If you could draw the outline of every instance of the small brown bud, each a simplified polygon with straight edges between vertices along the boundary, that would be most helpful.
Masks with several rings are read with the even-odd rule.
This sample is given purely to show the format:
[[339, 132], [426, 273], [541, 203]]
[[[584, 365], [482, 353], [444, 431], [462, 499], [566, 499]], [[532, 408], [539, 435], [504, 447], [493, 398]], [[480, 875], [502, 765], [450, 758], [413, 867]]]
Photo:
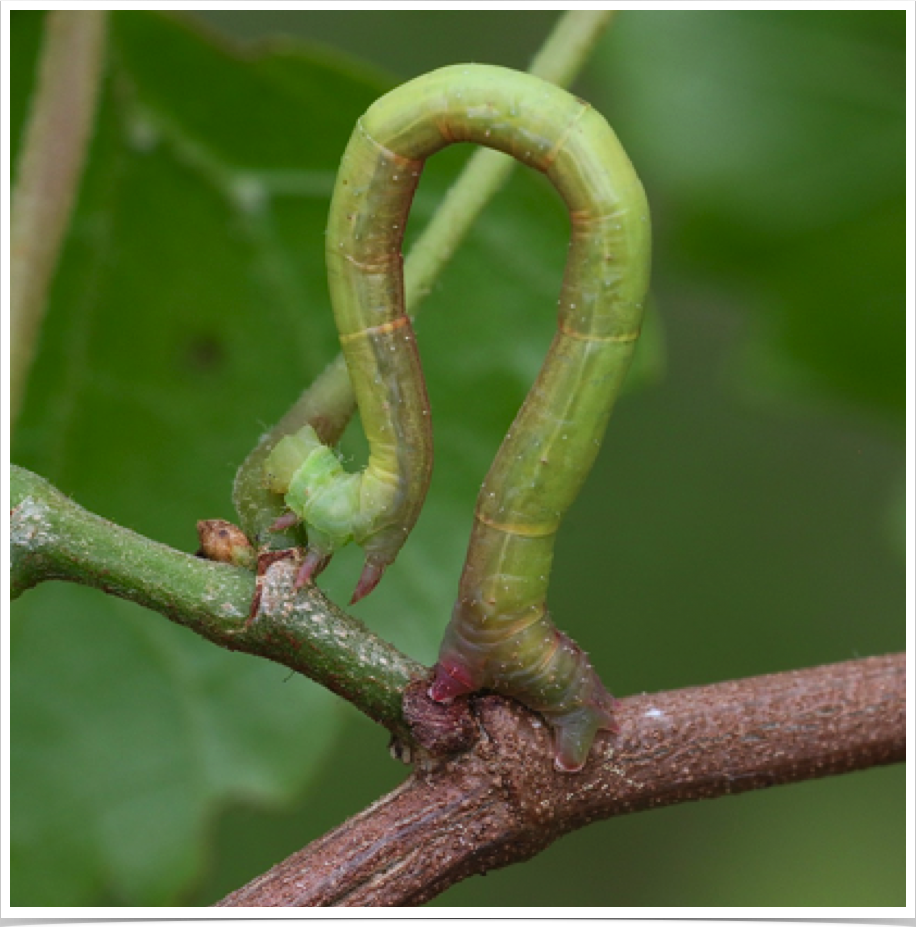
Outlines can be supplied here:
[[226, 563], [253, 569], [256, 562], [256, 552], [241, 529], [229, 522], [221, 519], [198, 520], [197, 529], [201, 547], [197, 554], [208, 560]]

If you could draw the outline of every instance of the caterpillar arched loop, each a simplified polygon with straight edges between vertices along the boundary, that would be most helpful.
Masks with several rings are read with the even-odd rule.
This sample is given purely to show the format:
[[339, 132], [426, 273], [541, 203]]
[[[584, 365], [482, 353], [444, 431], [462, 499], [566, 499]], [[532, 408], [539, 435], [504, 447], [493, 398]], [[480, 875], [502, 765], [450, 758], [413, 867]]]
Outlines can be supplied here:
[[352, 600], [370, 593], [404, 544], [425, 499], [432, 466], [432, 442], [428, 400], [411, 324], [405, 312], [400, 253], [408, 213], [425, 159], [450, 143], [468, 141], [498, 149], [547, 175], [564, 199], [571, 215], [571, 242], [560, 299], [558, 329], [544, 363], [483, 484], [458, 598], [441, 647], [431, 697], [442, 702], [483, 687], [509, 694], [543, 714], [554, 731], [558, 769], [581, 769], [598, 729], [614, 730], [613, 703], [581, 649], [553, 626], [545, 605], [556, 531], [592, 465], [638, 338], [649, 273], [650, 236], [648, 207], [641, 184], [611, 128], [587, 103], [540, 79], [498, 67], [457, 64], [406, 83], [377, 101], [357, 124], [344, 156], [333, 197], [327, 236], [327, 263], [335, 319], [371, 452], [362, 472], [350, 475], [309, 426], [278, 443], [265, 465], [271, 488], [284, 495], [292, 517], [308, 523], [309, 547], [298, 581], [303, 584], [319, 573], [337, 548], [352, 540], [365, 547], [366, 563]]

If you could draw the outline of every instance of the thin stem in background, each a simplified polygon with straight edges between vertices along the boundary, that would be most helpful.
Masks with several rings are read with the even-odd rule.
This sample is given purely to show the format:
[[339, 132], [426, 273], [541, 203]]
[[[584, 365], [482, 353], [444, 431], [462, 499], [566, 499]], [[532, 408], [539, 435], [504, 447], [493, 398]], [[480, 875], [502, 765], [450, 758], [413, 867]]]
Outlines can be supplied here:
[[91, 133], [103, 67], [105, 43], [105, 11], [48, 11], [36, 85], [19, 159], [18, 174], [11, 201], [11, 384], [10, 389], [11, 419], [14, 423], [21, 405], [61, 247], [76, 198]]
[[[481, 147], [469, 159], [457, 182], [451, 187], [434, 215], [417, 239], [405, 262], [405, 296], [408, 312], [413, 315], [485, 206], [502, 187], [519, 162], [508, 155]], [[613, 15], [610, 11], [570, 11], [562, 17], [532, 62], [529, 70], [531, 74], [565, 88], [573, 81], [587, 61], [595, 45], [609, 24]]]

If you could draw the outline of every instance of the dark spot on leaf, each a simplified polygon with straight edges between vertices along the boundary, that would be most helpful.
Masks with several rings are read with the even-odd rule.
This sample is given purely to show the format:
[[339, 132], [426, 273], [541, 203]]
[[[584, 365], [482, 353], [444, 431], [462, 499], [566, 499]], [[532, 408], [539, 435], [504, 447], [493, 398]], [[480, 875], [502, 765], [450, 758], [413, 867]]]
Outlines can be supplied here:
[[191, 338], [186, 345], [183, 359], [184, 365], [193, 372], [203, 374], [213, 374], [219, 372], [226, 360], [226, 350], [221, 340], [216, 336], [209, 334], [199, 334]]

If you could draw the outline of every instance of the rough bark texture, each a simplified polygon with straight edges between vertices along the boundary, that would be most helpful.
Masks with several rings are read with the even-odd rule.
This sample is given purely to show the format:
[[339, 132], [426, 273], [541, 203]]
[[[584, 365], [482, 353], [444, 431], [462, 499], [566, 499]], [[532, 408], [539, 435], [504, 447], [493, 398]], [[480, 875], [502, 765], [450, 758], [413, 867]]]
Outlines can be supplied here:
[[449, 759], [421, 762], [405, 783], [355, 817], [224, 899], [218, 906], [406, 906], [422, 904], [463, 878], [530, 858], [565, 833], [604, 818], [670, 804], [720, 796], [902, 761], [905, 755], [905, 657], [901, 654], [625, 699], [620, 707], [621, 734], [599, 739], [583, 772], [571, 775], [554, 770], [548, 730], [531, 711], [494, 695], [476, 698], [472, 706], [482, 734], [473, 750]]

